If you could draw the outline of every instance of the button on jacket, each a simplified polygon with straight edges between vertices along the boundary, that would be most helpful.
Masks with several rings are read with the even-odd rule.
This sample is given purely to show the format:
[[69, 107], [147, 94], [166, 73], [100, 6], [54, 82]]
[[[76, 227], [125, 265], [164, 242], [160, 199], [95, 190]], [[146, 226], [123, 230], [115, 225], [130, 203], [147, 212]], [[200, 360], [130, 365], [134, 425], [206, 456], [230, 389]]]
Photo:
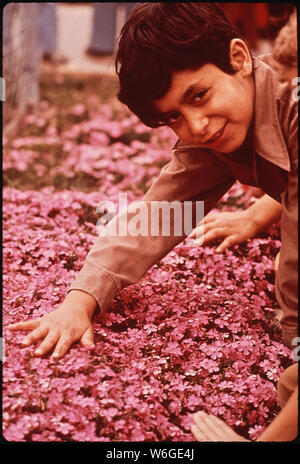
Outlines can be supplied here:
[[[281, 231], [281, 249], [279, 265], [276, 275], [276, 296], [283, 313], [282, 325], [289, 338], [297, 335], [298, 291], [298, 234], [298, 123], [297, 104], [278, 82], [275, 71], [260, 59], [254, 58], [255, 101], [252, 125], [248, 132], [247, 141], [234, 153], [228, 154], [183, 144], [179, 139], [175, 145], [170, 162], [165, 166], [144, 197], [145, 204], [149, 207], [153, 201], [203, 201], [206, 215], [237, 179], [244, 184], [260, 187], [264, 192], [282, 204]], [[106, 307], [117, 292], [127, 285], [135, 283], [146, 273], [149, 268], [163, 258], [170, 250], [184, 239], [186, 235], [178, 236], [133, 236], [129, 234], [125, 236], [112, 236], [108, 235], [97, 238], [86, 259], [84, 265], [69, 290], [76, 289], [83, 290], [94, 297], [100, 308]], [[120, 225], [125, 219], [124, 214], [128, 215], [126, 219], [130, 220], [130, 213], [119, 213], [114, 220]]]

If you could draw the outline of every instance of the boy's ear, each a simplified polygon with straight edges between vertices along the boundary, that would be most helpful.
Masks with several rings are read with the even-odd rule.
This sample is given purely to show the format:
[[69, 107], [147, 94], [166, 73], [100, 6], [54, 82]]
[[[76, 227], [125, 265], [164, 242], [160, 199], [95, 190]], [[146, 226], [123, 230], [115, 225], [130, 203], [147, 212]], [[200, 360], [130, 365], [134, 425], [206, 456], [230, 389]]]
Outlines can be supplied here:
[[250, 75], [252, 72], [252, 61], [250, 53], [248, 48], [245, 42], [239, 38], [231, 39], [230, 46], [230, 61], [232, 66], [235, 71], [241, 71], [242, 74], [246, 76]]

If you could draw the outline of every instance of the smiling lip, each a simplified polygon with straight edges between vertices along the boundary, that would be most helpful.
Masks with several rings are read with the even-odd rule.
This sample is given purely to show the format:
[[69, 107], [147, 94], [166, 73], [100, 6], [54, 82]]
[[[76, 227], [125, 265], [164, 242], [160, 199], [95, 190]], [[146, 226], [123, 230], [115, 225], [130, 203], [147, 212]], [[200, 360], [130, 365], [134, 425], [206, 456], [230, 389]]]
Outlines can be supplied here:
[[223, 135], [226, 125], [227, 127], [227, 122], [223, 127], [214, 134], [211, 138], [206, 141], [206, 144], [213, 143], [217, 140]]

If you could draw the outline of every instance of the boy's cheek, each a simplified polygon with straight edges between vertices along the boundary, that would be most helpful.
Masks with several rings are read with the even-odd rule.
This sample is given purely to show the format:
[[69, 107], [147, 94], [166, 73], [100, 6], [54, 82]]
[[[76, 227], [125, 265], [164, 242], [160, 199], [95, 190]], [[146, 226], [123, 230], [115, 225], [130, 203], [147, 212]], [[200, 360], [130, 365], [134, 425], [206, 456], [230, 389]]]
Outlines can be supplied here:
[[189, 138], [187, 136], [186, 131], [182, 130], [182, 128], [174, 128], [170, 127], [173, 132], [182, 142], [186, 143], [190, 143], [190, 140], [188, 140]]

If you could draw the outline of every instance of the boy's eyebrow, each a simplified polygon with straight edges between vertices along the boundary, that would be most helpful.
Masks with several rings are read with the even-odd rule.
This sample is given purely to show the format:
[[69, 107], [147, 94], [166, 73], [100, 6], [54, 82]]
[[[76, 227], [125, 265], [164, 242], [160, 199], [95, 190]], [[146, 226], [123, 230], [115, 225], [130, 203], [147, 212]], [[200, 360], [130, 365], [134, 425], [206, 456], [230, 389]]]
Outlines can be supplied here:
[[199, 91], [199, 85], [197, 84], [191, 84], [185, 91], [181, 98], [180, 99], [180, 104], [182, 104], [187, 100], [197, 91]]

